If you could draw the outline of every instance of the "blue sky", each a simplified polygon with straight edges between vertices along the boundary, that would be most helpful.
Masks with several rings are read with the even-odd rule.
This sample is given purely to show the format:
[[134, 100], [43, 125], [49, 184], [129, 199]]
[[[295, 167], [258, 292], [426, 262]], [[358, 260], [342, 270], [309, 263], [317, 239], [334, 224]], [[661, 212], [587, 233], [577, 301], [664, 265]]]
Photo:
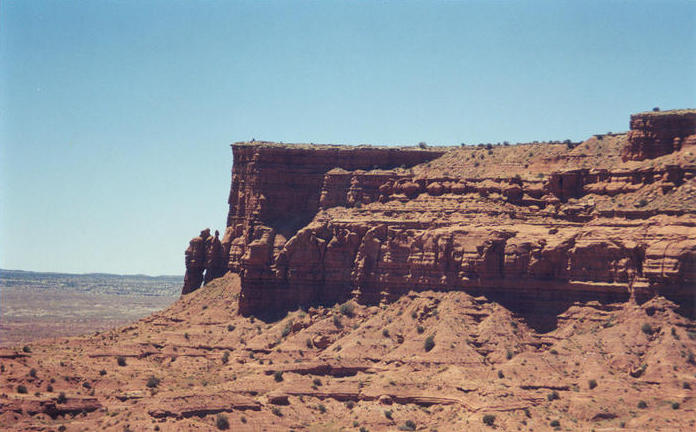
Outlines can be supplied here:
[[594, 133], [627, 130], [630, 112], [696, 106], [696, 1], [550, 1], [546, 2], [456, 1], [21, 1], [5, 0], [0, 6], [0, 267], [42, 271], [183, 274], [183, 250], [202, 227], [224, 228], [232, 158], [228, 143], [252, 138], [292, 142], [405, 145], [424, 141], [432, 145], [487, 142], [585, 138]]

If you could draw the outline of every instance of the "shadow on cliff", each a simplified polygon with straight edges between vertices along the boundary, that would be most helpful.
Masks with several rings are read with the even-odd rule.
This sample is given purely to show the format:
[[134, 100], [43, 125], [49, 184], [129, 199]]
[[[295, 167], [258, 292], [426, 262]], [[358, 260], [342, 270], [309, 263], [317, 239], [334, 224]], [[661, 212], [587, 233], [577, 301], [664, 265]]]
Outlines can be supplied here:
[[485, 291], [474, 295], [482, 295], [506, 308], [521, 318], [538, 333], [547, 333], [556, 329], [558, 325], [558, 317], [575, 304], [584, 304], [590, 302], [598, 302], [603, 305], [626, 302], [630, 299], [628, 294], [624, 295], [617, 294], [613, 295], [590, 293], [565, 293], [561, 294], [540, 292], [533, 295], [529, 295], [500, 291]]

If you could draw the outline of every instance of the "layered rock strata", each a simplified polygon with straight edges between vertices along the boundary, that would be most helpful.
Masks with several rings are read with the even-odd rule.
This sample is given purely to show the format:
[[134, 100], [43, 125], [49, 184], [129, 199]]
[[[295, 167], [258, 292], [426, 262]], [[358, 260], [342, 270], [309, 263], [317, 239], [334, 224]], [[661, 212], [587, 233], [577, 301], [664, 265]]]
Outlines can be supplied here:
[[[648, 113], [632, 116], [630, 134], [611, 143], [609, 151], [636, 159], [668, 155], [645, 163], [630, 161], [618, 166], [572, 167], [582, 146], [554, 155], [537, 175], [514, 175], [492, 168], [487, 172], [476, 168], [486, 154], [526, 170], [533, 152], [516, 161], [508, 155], [520, 153], [514, 146], [483, 150], [474, 158], [469, 149], [394, 149], [327, 146], [298, 146], [264, 143], [233, 144], [234, 160], [227, 227], [220, 249], [228, 270], [240, 273], [242, 281], [239, 309], [242, 314], [260, 314], [315, 303], [332, 303], [352, 297], [367, 303], [393, 300], [412, 290], [460, 290], [488, 296], [521, 312], [560, 310], [576, 299], [625, 300], [632, 298], [641, 301], [661, 293], [688, 308], [694, 306], [696, 275], [696, 160], [687, 146], [665, 148], [667, 137], [688, 137], [694, 133], [692, 124], [696, 111], [670, 113]], [[200, 235], [187, 250], [187, 279], [199, 283], [204, 237]], [[462, 169], [447, 171], [435, 168], [440, 158], [463, 161]]]

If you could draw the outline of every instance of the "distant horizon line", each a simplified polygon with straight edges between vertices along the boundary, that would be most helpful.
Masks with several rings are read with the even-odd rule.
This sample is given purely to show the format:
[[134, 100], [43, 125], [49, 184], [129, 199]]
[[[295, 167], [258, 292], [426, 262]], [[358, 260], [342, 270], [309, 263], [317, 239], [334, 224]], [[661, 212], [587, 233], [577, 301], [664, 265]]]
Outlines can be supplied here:
[[135, 277], [160, 278], [184, 278], [184, 275], [173, 275], [169, 274], [157, 275], [150, 275], [141, 273], [133, 274], [126, 274], [102, 272], [92, 272], [78, 273], [64, 272], [42, 271], [15, 269], [8, 269], [0, 268], [0, 274], [5, 272], [28, 273], [51, 275], [60, 275], [83, 276], [101, 276], [99, 275], [110, 276]]

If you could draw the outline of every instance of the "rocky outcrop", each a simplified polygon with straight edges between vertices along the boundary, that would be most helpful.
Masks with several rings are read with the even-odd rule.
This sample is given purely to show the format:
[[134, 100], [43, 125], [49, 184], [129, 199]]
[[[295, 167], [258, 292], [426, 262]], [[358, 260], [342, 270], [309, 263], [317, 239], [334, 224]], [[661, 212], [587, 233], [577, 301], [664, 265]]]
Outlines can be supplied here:
[[628, 142], [622, 152], [622, 160], [641, 160], [654, 158], [680, 150], [685, 141], [693, 141], [696, 137], [696, 110], [677, 110], [676, 111], [650, 112], [635, 114], [631, 116]]
[[199, 288], [203, 282], [208, 282], [225, 274], [227, 270], [226, 265], [226, 258], [222, 244], [219, 238], [219, 232], [215, 231], [215, 237], [210, 235], [210, 229], [206, 229], [201, 232], [199, 236], [192, 239], [185, 253], [186, 270], [182, 294], [187, 294]]
[[[428, 171], [429, 161], [444, 158], [468, 157], [459, 149], [394, 149], [330, 146], [294, 146], [266, 143], [233, 144], [234, 162], [227, 229], [220, 245], [212, 248], [208, 231], [193, 239], [187, 251], [187, 287], [195, 289], [210, 271], [210, 253], [226, 263], [225, 269], [240, 273], [242, 284], [238, 310], [244, 314], [261, 314], [316, 303], [333, 304], [353, 297], [364, 303], [390, 302], [411, 291], [460, 290], [490, 297], [519, 311], [556, 310], [582, 298], [609, 301], [634, 299], [642, 301], [660, 293], [688, 306], [694, 296], [696, 251], [696, 161], [679, 158], [651, 164], [630, 163], [618, 166], [574, 167], [578, 150], [567, 149], [568, 158], [556, 154], [538, 176], [508, 175], [504, 172]], [[696, 111], [633, 115], [628, 139], [616, 140], [617, 151], [636, 159], [664, 154], [667, 137], [686, 137], [692, 133]], [[513, 146], [497, 150], [507, 164], [516, 150]], [[686, 150], [672, 146], [670, 150], [686, 155]]]

